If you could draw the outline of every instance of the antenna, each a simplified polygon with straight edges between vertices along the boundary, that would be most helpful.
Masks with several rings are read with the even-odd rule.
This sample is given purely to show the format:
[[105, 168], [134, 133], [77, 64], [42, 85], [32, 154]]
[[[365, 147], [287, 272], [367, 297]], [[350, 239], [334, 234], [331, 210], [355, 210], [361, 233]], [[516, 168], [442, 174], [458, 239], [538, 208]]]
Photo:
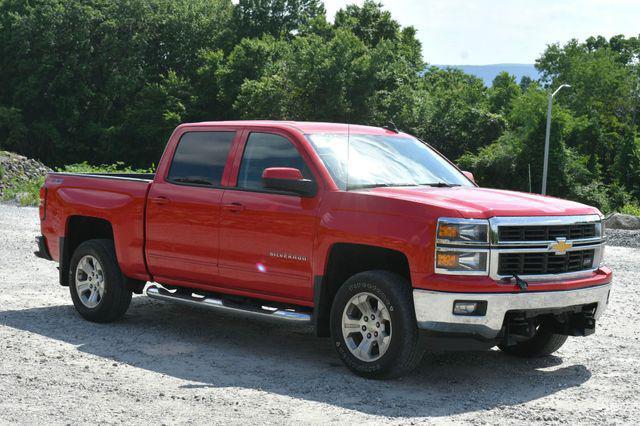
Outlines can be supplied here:
[[398, 133], [400, 132], [395, 123], [391, 120], [389, 120], [388, 124], [384, 126], [381, 126], [385, 129]]

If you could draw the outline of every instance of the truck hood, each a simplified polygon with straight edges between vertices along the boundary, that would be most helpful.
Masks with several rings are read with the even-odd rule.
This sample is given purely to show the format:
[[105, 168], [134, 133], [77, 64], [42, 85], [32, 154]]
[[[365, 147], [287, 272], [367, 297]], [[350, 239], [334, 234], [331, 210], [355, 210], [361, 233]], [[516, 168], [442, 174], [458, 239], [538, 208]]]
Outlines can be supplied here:
[[375, 195], [404, 200], [457, 211], [464, 218], [488, 218], [496, 216], [550, 216], [600, 214], [599, 209], [579, 203], [553, 197], [503, 190], [473, 187], [452, 187], [448, 188], [428, 187], [383, 187], [371, 189], [367, 192]]

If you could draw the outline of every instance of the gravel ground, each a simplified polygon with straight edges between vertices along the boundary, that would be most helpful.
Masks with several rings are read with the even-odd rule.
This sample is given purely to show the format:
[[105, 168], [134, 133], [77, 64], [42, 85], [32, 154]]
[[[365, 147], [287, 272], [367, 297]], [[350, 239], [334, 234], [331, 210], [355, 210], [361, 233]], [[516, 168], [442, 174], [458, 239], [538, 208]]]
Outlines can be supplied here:
[[73, 309], [67, 289], [58, 285], [55, 264], [33, 257], [33, 238], [38, 232], [37, 209], [0, 205], [0, 423], [58, 424], [77, 423], [211, 423], [215, 424], [274, 423], [280, 424], [319, 423], [505, 423], [514, 424], [549, 423], [621, 424], [636, 423], [640, 415], [638, 396], [640, 389], [639, 297], [634, 279], [640, 274], [640, 249], [608, 247], [607, 260], [617, 273], [610, 308], [600, 322], [596, 334], [586, 338], [573, 338], [553, 357], [525, 361], [511, 358], [496, 350], [427, 356], [414, 375], [396, 381], [376, 382], [355, 377], [343, 367], [326, 339], [316, 339], [309, 328], [241, 318], [153, 301], [145, 297], [135, 297], [124, 321], [102, 325], [82, 321]]
[[606, 233], [608, 244], [612, 246], [616, 246], [636, 248], [640, 248], [640, 230], [633, 230], [611, 229], [606, 229]]

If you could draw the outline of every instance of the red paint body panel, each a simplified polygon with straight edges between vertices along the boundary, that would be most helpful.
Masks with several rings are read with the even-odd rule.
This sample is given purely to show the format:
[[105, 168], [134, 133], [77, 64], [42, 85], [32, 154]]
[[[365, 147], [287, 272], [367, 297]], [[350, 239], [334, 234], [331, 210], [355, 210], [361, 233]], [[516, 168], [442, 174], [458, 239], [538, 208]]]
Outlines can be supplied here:
[[601, 214], [596, 208], [575, 202], [557, 198], [533, 194], [512, 191], [473, 187], [454, 187], [450, 188], [424, 187], [406, 187], [404, 188], [376, 188], [369, 191], [377, 195], [390, 198], [422, 203], [456, 212], [462, 217], [484, 219], [499, 216], [553, 216]]
[[[407, 256], [413, 286], [417, 288], [459, 292], [515, 292], [517, 286], [497, 282], [488, 277], [441, 275], [433, 273], [436, 224], [438, 217], [487, 218], [498, 216], [546, 216], [599, 214], [597, 209], [574, 202], [531, 194], [472, 187], [439, 188], [431, 187], [378, 188], [358, 191], [340, 191], [328, 171], [304, 135], [313, 132], [396, 135], [387, 129], [339, 124], [262, 121], [187, 123], [178, 127], [169, 140], [153, 182], [50, 173], [46, 181], [46, 216], [40, 223], [52, 257], [59, 261], [58, 237], [66, 236], [69, 219], [74, 216], [86, 216], [104, 219], [112, 223], [118, 260], [124, 274], [132, 278], [309, 306], [313, 305], [313, 278], [325, 274], [330, 251], [336, 243], [365, 244], [397, 250]], [[288, 139], [303, 157], [318, 184], [317, 196], [310, 198], [265, 192], [248, 191], [235, 188], [243, 150], [249, 134], [256, 131], [277, 134]], [[166, 180], [171, 161], [180, 138], [186, 131], [237, 131], [220, 184], [218, 188], [177, 185]], [[590, 277], [562, 282], [531, 283], [530, 291], [582, 288], [611, 281], [611, 271], [603, 266]]]
[[149, 272], [156, 280], [161, 282], [168, 279], [213, 284], [218, 274], [220, 204], [224, 190], [220, 189], [179, 185], [157, 181], [151, 187], [147, 209], [146, 232], [147, 238], [146, 253]]
[[48, 175], [45, 184], [47, 188], [46, 219], [41, 222], [42, 234], [46, 237], [50, 254], [55, 261], [60, 259], [59, 238], [67, 235], [67, 229], [70, 219], [75, 216], [93, 217], [109, 221], [113, 229], [116, 252], [121, 269], [126, 276], [142, 280], [149, 280], [144, 258], [144, 222], [146, 195], [151, 183], [140, 180], [133, 180], [71, 175], [53, 173]]

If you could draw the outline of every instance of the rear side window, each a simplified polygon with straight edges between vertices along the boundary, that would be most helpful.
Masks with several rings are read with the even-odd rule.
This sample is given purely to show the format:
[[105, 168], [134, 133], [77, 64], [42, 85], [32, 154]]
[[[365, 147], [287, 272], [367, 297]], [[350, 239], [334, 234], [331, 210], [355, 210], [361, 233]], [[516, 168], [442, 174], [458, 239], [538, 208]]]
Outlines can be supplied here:
[[169, 181], [180, 183], [210, 186], [219, 186], [232, 142], [236, 132], [189, 132], [182, 135], [172, 161], [168, 176]]
[[265, 133], [251, 133], [247, 141], [242, 160], [239, 173], [237, 186], [240, 188], [260, 190], [265, 190], [262, 180], [262, 173], [266, 168], [275, 167], [286, 167], [299, 169], [302, 173], [303, 177], [307, 179], [313, 179], [312, 175], [301, 156], [295, 147], [290, 141], [283, 137], [278, 135]]

